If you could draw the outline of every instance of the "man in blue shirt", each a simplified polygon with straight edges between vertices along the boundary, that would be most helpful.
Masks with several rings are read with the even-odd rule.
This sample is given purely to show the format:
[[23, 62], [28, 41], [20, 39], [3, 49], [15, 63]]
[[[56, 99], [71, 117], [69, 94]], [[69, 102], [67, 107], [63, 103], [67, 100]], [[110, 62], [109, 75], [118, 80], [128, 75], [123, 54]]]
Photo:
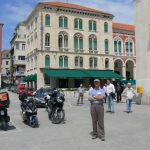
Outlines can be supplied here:
[[104, 122], [104, 107], [103, 105], [105, 97], [105, 93], [103, 89], [101, 89], [100, 85], [100, 81], [99, 79], [95, 79], [94, 82], [94, 86], [95, 86], [90, 92], [89, 100], [91, 103], [91, 114], [93, 126], [93, 130], [92, 139], [96, 139], [98, 137], [103, 141], [105, 141], [105, 137]]

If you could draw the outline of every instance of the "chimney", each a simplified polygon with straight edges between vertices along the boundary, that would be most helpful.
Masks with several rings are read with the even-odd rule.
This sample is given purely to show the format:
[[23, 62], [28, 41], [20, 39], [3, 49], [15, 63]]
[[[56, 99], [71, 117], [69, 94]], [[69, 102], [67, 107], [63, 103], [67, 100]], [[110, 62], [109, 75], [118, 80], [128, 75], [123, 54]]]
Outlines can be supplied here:
[[2, 59], [2, 31], [3, 25], [4, 24], [0, 23], [0, 73], [1, 71]]

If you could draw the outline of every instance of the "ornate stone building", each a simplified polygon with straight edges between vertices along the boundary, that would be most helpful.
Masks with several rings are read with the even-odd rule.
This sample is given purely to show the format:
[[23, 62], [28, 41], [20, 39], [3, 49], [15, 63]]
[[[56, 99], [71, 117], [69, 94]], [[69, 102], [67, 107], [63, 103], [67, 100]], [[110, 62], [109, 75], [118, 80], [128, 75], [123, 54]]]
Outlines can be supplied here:
[[119, 74], [121, 74], [124, 78], [128, 80], [131, 79], [136, 79], [136, 55], [135, 38], [135, 27], [132, 25], [123, 24], [117, 23], [113, 23], [113, 29], [114, 47], [114, 71]]

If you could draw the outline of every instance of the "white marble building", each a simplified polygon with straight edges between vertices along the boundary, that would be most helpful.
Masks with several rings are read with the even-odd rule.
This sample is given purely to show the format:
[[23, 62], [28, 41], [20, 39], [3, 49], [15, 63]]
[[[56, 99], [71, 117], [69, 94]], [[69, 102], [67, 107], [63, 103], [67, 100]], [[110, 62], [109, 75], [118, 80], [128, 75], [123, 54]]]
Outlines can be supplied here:
[[150, 0], [134, 0], [135, 8], [135, 16], [136, 34], [136, 43], [137, 59], [137, 63], [136, 61], [137, 67], [137, 87], [142, 85], [144, 92], [142, 96], [142, 103], [145, 104], [150, 104], [150, 18], [149, 14], [150, 8]]

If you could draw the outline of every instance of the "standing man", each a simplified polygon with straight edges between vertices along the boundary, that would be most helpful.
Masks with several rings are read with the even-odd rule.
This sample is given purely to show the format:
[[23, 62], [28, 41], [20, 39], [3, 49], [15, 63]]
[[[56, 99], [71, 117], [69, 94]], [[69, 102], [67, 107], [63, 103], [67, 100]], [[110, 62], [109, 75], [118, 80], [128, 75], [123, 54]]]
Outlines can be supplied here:
[[121, 86], [118, 82], [116, 86], [117, 99], [117, 103], [121, 102], [121, 98], [123, 98], [121, 96], [122, 90]]
[[107, 80], [107, 95], [108, 107], [108, 111], [107, 112], [115, 113], [113, 112], [115, 112], [114, 109], [114, 104], [115, 94], [115, 90], [114, 85], [109, 81], [111, 80]]
[[104, 106], [103, 106], [105, 95], [104, 90], [100, 88], [100, 81], [99, 79], [95, 79], [94, 82], [94, 86], [95, 86], [92, 91], [91, 89], [89, 100], [91, 103], [91, 115], [92, 119], [93, 129], [92, 139], [96, 139], [98, 137], [103, 141], [105, 141], [105, 137], [104, 122]]
[[83, 104], [84, 92], [84, 88], [82, 84], [80, 84], [80, 87], [78, 89], [78, 99], [77, 103], [78, 105], [80, 100], [81, 100], [81, 104]]
[[107, 96], [107, 85], [106, 83], [103, 87], [103, 89], [105, 93], [105, 102], [106, 104]]
[[126, 98], [126, 112], [129, 113], [131, 112], [132, 101], [134, 96], [135, 96], [135, 92], [131, 85], [131, 83], [128, 83], [126, 88], [125, 89], [122, 94], [122, 96], [125, 96]]

